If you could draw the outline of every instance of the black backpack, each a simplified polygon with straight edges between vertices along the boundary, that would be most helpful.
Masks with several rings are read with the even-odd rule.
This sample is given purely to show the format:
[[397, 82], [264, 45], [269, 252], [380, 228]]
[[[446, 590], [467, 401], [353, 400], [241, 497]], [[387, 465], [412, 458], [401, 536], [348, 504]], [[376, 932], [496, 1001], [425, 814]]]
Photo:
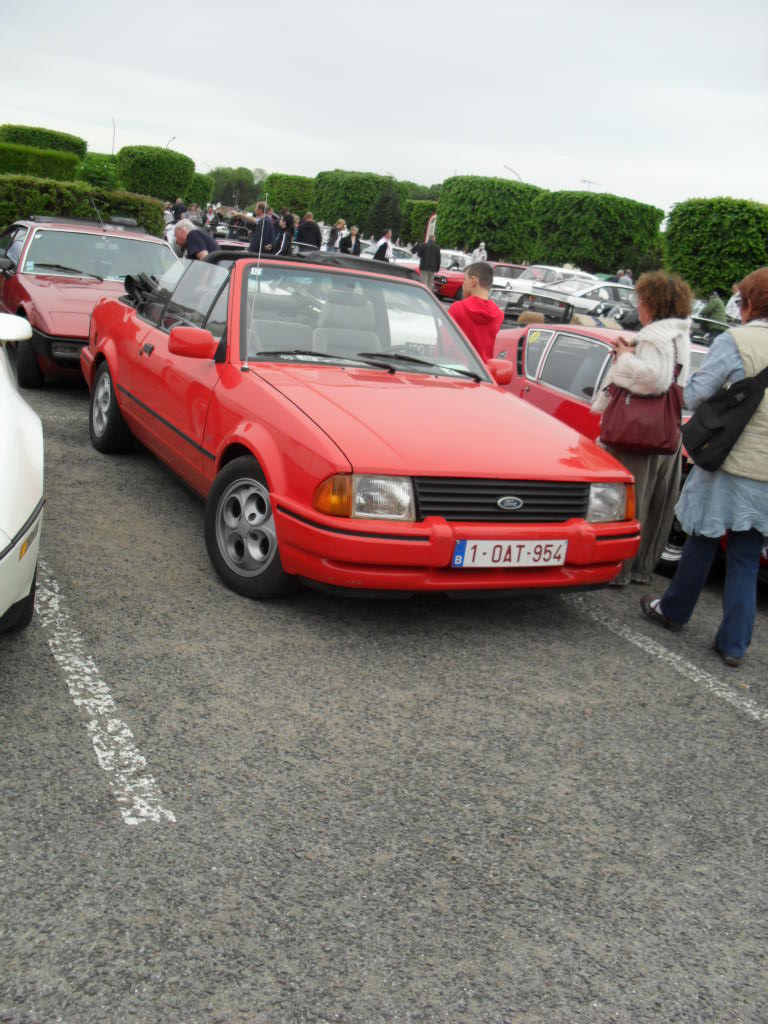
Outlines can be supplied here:
[[701, 403], [694, 414], [682, 428], [683, 443], [689, 456], [696, 465], [705, 470], [714, 471], [720, 468], [762, 400], [768, 381], [768, 366], [758, 374], [722, 387], [710, 398]]

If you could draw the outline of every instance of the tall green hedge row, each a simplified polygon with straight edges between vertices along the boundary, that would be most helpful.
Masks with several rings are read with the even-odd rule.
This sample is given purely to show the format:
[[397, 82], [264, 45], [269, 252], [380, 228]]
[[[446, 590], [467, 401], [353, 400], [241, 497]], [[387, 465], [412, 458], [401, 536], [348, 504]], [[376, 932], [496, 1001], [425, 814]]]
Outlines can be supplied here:
[[659, 227], [664, 215], [661, 209], [611, 194], [584, 192], [541, 192], [533, 201], [532, 210], [537, 232], [533, 256], [536, 261], [557, 264], [572, 263], [587, 271], [610, 271], [628, 266], [637, 273], [661, 264], [658, 242]]
[[[314, 207], [313, 212], [316, 219], [323, 220], [327, 223], [333, 223], [340, 217], [344, 218], [348, 224], [357, 224], [364, 233], [374, 230], [371, 224], [372, 212], [383, 194], [390, 191], [389, 187], [393, 180], [387, 176], [373, 173], [335, 170], [321, 172], [314, 178]], [[387, 225], [392, 227], [396, 231], [395, 225]], [[379, 219], [378, 214], [374, 219]]]
[[121, 148], [117, 155], [117, 166], [118, 178], [122, 186], [132, 192], [149, 196], [159, 197], [173, 201], [177, 196], [186, 197], [195, 172], [194, 161], [184, 154], [165, 148], [149, 146], [131, 146]]
[[24, 174], [60, 180], [74, 180], [77, 171], [79, 160], [75, 154], [61, 151], [38, 149], [30, 146], [13, 143], [0, 142], [0, 174]]
[[101, 217], [105, 220], [114, 215], [132, 217], [147, 230], [156, 235], [162, 235], [164, 223], [163, 216], [163, 204], [159, 200], [119, 190], [109, 190], [91, 186], [83, 182], [67, 182], [17, 175], [1, 175], [0, 180], [0, 226], [4, 226], [19, 218], [46, 214], [94, 219], [96, 215], [92, 201], [96, 206]]
[[86, 140], [67, 133], [43, 128], [23, 125], [3, 124], [0, 128], [0, 141], [33, 147], [38, 149], [62, 151], [72, 153], [81, 159], [85, 156], [87, 148]]
[[314, 179], [305, 176], [277, 173], [271, 173], [265, 179], [262, 187], [268, 198], [269, 204], [277, 211], [286, 208], [299, 216], [313, 209], [314, 189]]
[[94, 152], [88, 152], [79, 165], [76, 178], [94, 186], [113, 189], [118, 187], [117, 166], [116, 159], [113, 155]]
[[206, 207], [211, 200], [213, 189], [213, 178], [208, 174], [202, 174], [195, 171], [183, 197], [189, 202], [195, 203], [202, 207]]
[[401, 235], [404, 239], [412, 243], [424, 241], [427, 223], [431, 215], [437, 211], [438, 203], [436, 199], [408, 199], [404, 207], [404, 223]]
[[455, 176], [443, 182], [438, 205], [437, 240], [440, 247], [472, 249], [483, 241], [489, 254], [494, 257], [533, 260], [538, 225], [533, 212], [533, 200], [544, 191], [533, 185], [497, 178], [473, 176]]
[[706, 294], [716, 288], [723, 296], [730, 295], [731, 285], [759, 267], [768, 266], [768, 205], [741, 199], [720, 197], [709, 199], [691, 199], [674, 206], [669, 216], [666, 233], [666, 257], [669, 268], [684, 277], [698, 294]]

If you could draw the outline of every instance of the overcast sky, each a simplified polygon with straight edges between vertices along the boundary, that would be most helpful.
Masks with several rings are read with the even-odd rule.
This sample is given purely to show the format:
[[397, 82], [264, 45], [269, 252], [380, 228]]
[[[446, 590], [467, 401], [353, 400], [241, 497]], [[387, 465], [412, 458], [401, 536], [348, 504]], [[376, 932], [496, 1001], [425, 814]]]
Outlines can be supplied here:
[[221, 164], [309, 175], [331, 168], [376, 171], [430, 185], [456, 173], [516, 178], [550, 189], [609, 191], [664, 208], [690, 197], [726, 195], [768, 202], [768, 0], [611, 0], [225, 0], [148, 2], [8, 0], [3, 4], [4, 68], [0, 121], [62, 129], [86, 138], [90, 150], [110, 152], [123, 144], [169, 145], [193, 158], [200, 172]]

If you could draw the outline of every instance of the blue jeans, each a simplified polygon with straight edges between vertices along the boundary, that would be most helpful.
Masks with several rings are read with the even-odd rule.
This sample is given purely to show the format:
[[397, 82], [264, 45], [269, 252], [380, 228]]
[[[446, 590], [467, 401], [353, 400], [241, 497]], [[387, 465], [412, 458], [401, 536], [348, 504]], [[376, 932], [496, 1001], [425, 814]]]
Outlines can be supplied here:
[[[724, 654], [742, 658], [751, 641], [755, 615], [757, 582], [760, 554], [765, 541], [761, 532], [754, 529], [747, 531], [729, 532], [726, 551], [726, 576], [723, 591], [723, 617], [715, 638], [715, 645]], [[720, 544], [720, 539], [691, 534], [687, 539], [674, 577], [661, 599], [660, 611], [670, 620], [684, 624], [690, 620]]]

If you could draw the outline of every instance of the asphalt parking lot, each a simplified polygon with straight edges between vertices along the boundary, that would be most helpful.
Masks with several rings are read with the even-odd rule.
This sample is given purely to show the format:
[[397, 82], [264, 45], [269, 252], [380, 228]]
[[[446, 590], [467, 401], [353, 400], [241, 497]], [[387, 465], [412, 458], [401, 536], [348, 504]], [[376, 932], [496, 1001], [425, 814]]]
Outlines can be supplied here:
[[142, 448], [122, 457], [102, 457], [89, 444], [85, 386], [59, 385], [24, 394], [44, 420], [47, 494], [37, 612], [27, 632], [0, 636], [0, 1022], [19, 1024], [208, 1024], [360, 1024], [736, 1022], [768, 1021], [768, 794], [764, 785], [768, 706], [768, 592], [760, 592], [755, 640], [740, 671], [730, 670], [709, 650], [718, 619], [720, 585], [713, 578], [688, 629], [670, 635], [639, 616], [639, 587], [577, 595], [536, 594], [501, 600], [353, 601], [306, 591], [283, 601], [251, 603], [224, 589], [208, 563], [203, 540], [203, 504]]

